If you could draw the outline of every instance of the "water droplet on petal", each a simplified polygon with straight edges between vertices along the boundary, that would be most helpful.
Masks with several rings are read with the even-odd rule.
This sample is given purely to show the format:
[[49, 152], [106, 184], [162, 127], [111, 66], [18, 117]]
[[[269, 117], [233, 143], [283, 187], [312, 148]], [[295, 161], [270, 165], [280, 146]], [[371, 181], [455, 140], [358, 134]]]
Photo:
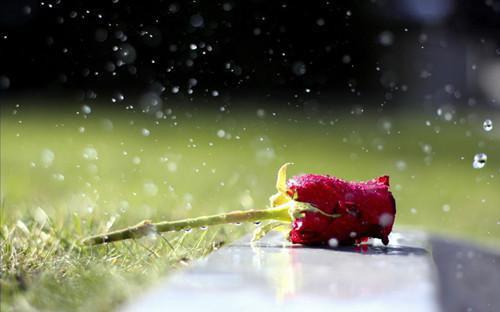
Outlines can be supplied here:
[[379, 225], [383, 227], [385, 227], [391, 224], [392, 224], [393, 220], [394, 220], [393, 215], [392, 215], [388, 213], [383, 213], [379, 218]]

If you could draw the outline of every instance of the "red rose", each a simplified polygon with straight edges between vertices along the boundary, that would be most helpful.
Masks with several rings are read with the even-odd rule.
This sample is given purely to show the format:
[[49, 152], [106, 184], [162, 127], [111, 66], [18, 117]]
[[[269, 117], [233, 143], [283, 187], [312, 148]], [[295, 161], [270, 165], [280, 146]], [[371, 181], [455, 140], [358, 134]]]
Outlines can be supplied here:
[[334, 177], [319, 175], [307, 174], [290, 179], [287, 183], [287, 194], [299, 202], [307, 203], [329, 215], [338, 215], [338, 217], [332, 217], [313, 211], [306, 211], [302, 217], [297, 218], [293, 221], [290, 233], [290, 240], [295, 243], [308, 244], [317, 244], [326, 243], [331, 239], [336, 239], [338, 243], [343, 245], [356, 243], [371, 237], [382, 239], [384, 244], [388, 244], [388, 236], [392, 229], [396, 212], [395, 201], [389, 189], [389, 176], [384, 176], [365, 182], [349, 182]]
[[146, 220], [134, 226], [100, 235], [95, 235], [84, 239], [83, 244], [93, 245], [134, 238], [138, 238], [155, 233], [174, 231], [199, 227], [206, 227], [211, 225], [272, 220], [272, 222], [258, 228], [254, 235], [254, 240], [258, 240], [269, 231], [286, 225], [291, 228], [288, 234], [291, 242], [309, 245], [331, 243], [333, 239], [337, 244], [350, 245], [363, 241], [371, 237], [381, 239], [384, 244], [389, 244], [388, 236], [392, 229], [396, 212], [395, 201], [389, 189], [389, 176], [384, 176], [365, 182], [349, 182], [334, 177], [310, 174], [295, 177], [287, 181], [286, 176], [288, 163], [279, 168], [276, 186], [278, 192], [270, 197], [270, 207], [263, 209], [236, 211], [209, 216], [205, 216], [174, 221], [153, 222]]

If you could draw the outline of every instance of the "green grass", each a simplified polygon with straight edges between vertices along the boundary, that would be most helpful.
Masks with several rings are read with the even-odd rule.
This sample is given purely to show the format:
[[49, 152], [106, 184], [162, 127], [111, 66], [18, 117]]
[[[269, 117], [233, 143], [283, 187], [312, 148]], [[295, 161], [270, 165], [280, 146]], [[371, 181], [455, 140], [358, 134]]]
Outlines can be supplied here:
[[[169, 233], [155, 239], [150, 238], [85, 249], [77, 243], [81, 237], [134, 224], [144, 219], [169, 220], [239, 209], [263, 208], [274, 189], [276, 171], [283, 162], [292, 161], [297, 165], [289, 169], [290, 175], [305, 172], [326, 173], [353, 180], [369, 179], [381, 174], [389, 174], [398, 209], [396, 226], [412, 226], [435, 232], [458, 236], [484, 244], [500, 246], [500, 131], [499, 115], [483, 112], [455, 116], [455, 122], [447, 122], [435, 116], [410, 112], [395, 112], [354, 115], [340, 111], [308, 116], [297, 110], [267, 110], [265, 117], [258, 117], [254, 108], [223, 112], [209, 107], [202, 109], [174, 105], [172, 114], [166, 120], [158, 120], [149, 115], [123, 110], [99, 110], [96, 106], [87, 118], [75, 113], [79, 107], [52, 108], [41, 105], [16, 108], [8, 102], [1, 116], [1, 310], [109, 310], [151, 285], [168, 272], [178, 268], [251, 230], [254, 225], [212, 227], [207, 231], [196, 229], [189, 233]], [[478, 152], [488, 153], [487, 166], [480, 170], [471, 169], [472, 156]], [[484, 116], [494, 119], [496, 128], [488, 133], [481, 129]], [[150, 136], [141, 135], [141, 128], [150, 129]], [[97, 151], [98, 159], [93, 159], [93, 150]], [[443, 211], [444, 204], [451, 209]]]

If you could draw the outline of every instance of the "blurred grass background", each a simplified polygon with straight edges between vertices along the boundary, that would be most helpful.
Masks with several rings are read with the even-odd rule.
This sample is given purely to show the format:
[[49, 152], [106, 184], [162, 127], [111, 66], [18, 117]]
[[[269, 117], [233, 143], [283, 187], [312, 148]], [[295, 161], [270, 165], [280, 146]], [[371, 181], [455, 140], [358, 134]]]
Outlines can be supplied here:
[[[397, 202], [396, 227], [410, 226], [434, 232], [457, 236], [500, 248], [500, 115], [487, 112], [459, 112], [448, 121], [438, 115], [414, 111], [363, 112], [349, 109], [324, 112], [306, 112], [297, 109], [258, 108], [255, 102], [238, 109], [173, 105], [166, 112], [164, 119], [131, 110], [92, 107], [90, 114], [83, 114], [79, 106], [53, 109], [45, 105], [17, 105], [18, 100], [3, 104], [1, 115], [1, 196], [2, 268], [1, 272], [2, 310], [108, 310], [140, 291], [163, 274], [209, 252], [251, 230], [255, 225], [230, 225], [202, 231], [195, 228], [191, 233], [172, 233], [154, 240], [122, 243], [89, 249], [80, 247], [76, 241], [85, 236], [134, 224], [144, 219], [160, 220], [177, 219], [239, 209], [264, 208], [274, 191], [275, 175], [280, 165], [290, 161], [296, 164], [288, 170], [290, 174], [311, 173], [329, 174], [350, 180], [364, 180], [386, 174], [391, 176], [391, 187]], [[472, 168], [473, 155], [480, 152], [488, 154], [487, 166], [479, 170]], [[485, 132], [481, 124], [486, 117], [494, 121], [494, 131]]]

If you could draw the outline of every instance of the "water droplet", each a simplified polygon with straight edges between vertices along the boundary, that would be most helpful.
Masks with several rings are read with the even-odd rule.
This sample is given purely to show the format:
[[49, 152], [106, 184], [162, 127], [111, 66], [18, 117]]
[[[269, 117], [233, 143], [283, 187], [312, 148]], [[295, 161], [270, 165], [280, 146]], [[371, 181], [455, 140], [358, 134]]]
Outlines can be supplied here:
[[227, 134], [226, 133], [223, 129], [219, 129], [217, 132], [217, 136], [220, 138], [225, 138], [223, 137]]
[[149, 113], [154, 114], [161, 110], [163, 105], [163, 101], [159, 95], [153, 92], [150, 92], [143, 94], [140, 99], [139, 102], [141, 108], [144, 113]]
[[150, 135], [150, 130], [145, 128], [143, 128], [141, 129], [141, 133], [143, 136], [147, 136], [146, 137]]
[[204, 25], [204, 19], [201, 15], [197, 14], [190, 17], [190, 23], [193, 27], [198, 28], [203, 27]]
[[59, 173], [54, 173], [52, 176], [55, 180], [59, 182], [63, 182], [65, 178], [63, 174]]
[[255, 226], [259, 226], [263, 223], [260, 221], [255, 221], [254, 224]]
[[89, 160], [98, 160], [98, 154], [96, 149], [92, 147], [85, 147], [83, 151], [83, 158]]
[[137, 57], [137, 54], [135, 48], [131, 45], [127, 43], [126, 44], [122, 44], [116, 52], [116, 57], [119, 65], [120, 64], [130, 64], [134, 63]]
[[129, 207], [129, 205], [128, 201], [124, 200], [123, 200], [119, 203], [120, 211], [123, 213], [125, 213]]
[[9, 77], [5, 76], [0, 76], [0, 90], [7, 90], [10, 86], [11, 83]]
[[388, 31], [382, 31], [384, 32], [380, 33], [378, 38], [379, 42], [382, 46], [390, 46], [393, 44], [394, 40], [394, 36], [392, 32]]
[[48, 149], [44, 149], [41, 153], [41, 160], [42, 166], [46, 168], [50, 167], [53, 163], [55, 158], [55, 154], [52, 150]]
[[393, 220], [394, 220], [393, 215], [392, 215], [388, 213], [383, 213], [379, 218], [379, 225], [383, 227], [385, 227], [391, 224], [392, 224]]
[[295, 75], [300, 76], [304, 75], [306, 73], [307, 69], [305, 63], [301, 62], [302, 61], [298, 61], [294, 63], [293, 63], [292, 67], [292, 71]]
[[167, 165], [167, 169], [171, 172], [176, 172], [177, 170], [177, 163], [173, 162], [169, 162]]
[[112, 99], [111, 99], [113, 103], [115, 103], [123, 101], [125, 99], [124, 95], [120, 92], [116, 92], [112, 97]]
[[86, 115], [90, 114], [92, 111], [91, 107], [88, 105], [83, 105], [81, 108], [82, 113], [84, 113]]
[[484, 119], [483, 125], [483, 129], [488, 132], [492, 130], [493, 128], [493, 124], [491, 120], [490, 119], [486, 119], [485, 121]]
[[487, 159], [487, 155], [483, 153], [479, 153], [474, 156], [474, 157], [472, 165], [474, 169], [479, 169], [483, 168], [486, 164]]
[[254, 205], [254, 201], [252, 197], [249, 193], [245, 193], [240, 196], [240, 203], [243, 208], [248, 209], [252, 208]]
[[262, 109], [258, 109], [256, 113], [257, 115], [257, 117], [262, 118], [264, 118], [266, 114], [266, 111], [265, 110], [261, 108]]
[[415, 208], [411, 208], [410, 211], [412, 214], [416, 214], [417, 213], [417, 209]]
[[182, 230], [186, 233], [191, 233], [192, 232], [192, 228], [185, 228]]
[[404, 160], [400, 160], [396, 162], [396, 168], [401, 171], [402, 171], [406, 170], [407, 166], [406, 162]]
[[348, 64], [350, 63], [352, 59], [350, 55], [347, 54], [342, 57], [342, 61], [344, 64]]
[[157, 195], [159, 190], [157, 185], [155, 183], [151, 182], [146, 182], [143, 187], [146, 194], [146, 195], [151, 196], [155, 196]]
[[336, 238], [332, 238], [328, 240], [328, 245], [333, 248], [335, 248], [339, 246], [339, 243], [337, 239]]
[[430, 154], [432, 151], [432, 146], [428, 144], [423, 144], [422, 146], [421, 144], [422, 151], [426, 154]]
[[443, 212], [449, 212], [451, 208], [450, 205], [446, 204], [445, 203], [442, 207]]
[[137, 156], [135, 156], [134, 158], [133, 156], [132, 162], [133, 164], [138, 165], [141, 163], [141, 158]]
[[205, 226], [200, 226], [200, 230], [203, 230], [204, 231], [208, 229], [208, 226], [207, 226], [203, 225]]

